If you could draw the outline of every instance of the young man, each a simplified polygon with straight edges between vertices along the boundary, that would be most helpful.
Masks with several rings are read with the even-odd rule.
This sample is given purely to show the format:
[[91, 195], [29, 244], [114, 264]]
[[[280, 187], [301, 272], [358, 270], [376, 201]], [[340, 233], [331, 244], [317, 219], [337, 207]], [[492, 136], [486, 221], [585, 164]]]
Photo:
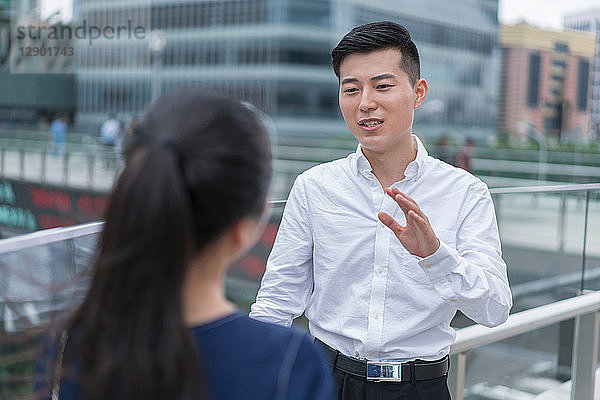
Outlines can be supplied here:
[[286, 325], [305, 311], [312, 333], [331, 359], [340, 399], [448, 399], [447, 377], [449, 350], [456, 336], [449, 324], [457, 309], [484, 326], [497, 326], [506, 320], [512, 303], [491, 196], [485, 184], [466, 172], [430, 157], [412, 130], [414, 112], [425, 100], [429, 85], [421, 78], [418, 52], [406, 29], [396, 23], [380, 22], [357, 27], [345, 36], [332, 53], [334, 70], [340, 81], [339, 103], [346, 124], [359, 143], [357, 151], [346, 158], [317, 166], [300, 175], [293, 186], [258, 295], [250, 315], [255, 318]]

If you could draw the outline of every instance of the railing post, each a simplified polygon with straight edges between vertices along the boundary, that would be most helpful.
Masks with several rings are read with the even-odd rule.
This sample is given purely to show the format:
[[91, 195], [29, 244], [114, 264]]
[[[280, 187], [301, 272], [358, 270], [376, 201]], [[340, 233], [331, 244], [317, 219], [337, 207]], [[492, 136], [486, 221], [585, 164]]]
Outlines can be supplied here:
[[576, 318], [574, 341], [573, 364], [571, 394], [571, 400], [593, 400], [594, 396], [594, 391], [595, 375], [598, 357], [598, 345], [600, 333], [600, 312], [596, 311], [591, 313], [580, 315]]
[[42, 183], [46, 183], [47, 179], [46, 173], [47, 155], [47, 151], [49, 150], [45, 147], [43, 147], [41, 153], [41, 167], [40, 175], [41, 181]]
[[499, 232], [502, 232], [502, 223], [501, 202], [500, 197], [501, 199], [501, 195], [498, 195], [492, 194], [492, 198], [495, 210], [496, 218]]
[[560, 209], [559, 222], [558, 231], [559, 251], [562, 252], [564, 251], [565, 239], [566, 211], [566, 205], [567, 193], [562, 193], [561, 196]]
[[93, 188], [94, 184], [94, 163], [95, 159], [94, 154], [88, 151], [87, 157], [88, 163], [88, 188]]
[[458, 353], [460, 354], [450, 355], [450, 368], [448, 376], [448, 382], [449, 390], [452, 396], [452, 400], [463, 400], [464, 396], [464, 391], [466, 371], [466, 353]]
[[66, 187], [68, 184], [69, 161], [69, 153], [68, 151], [64, 153], [63, 160], [63, 182]]
[[0, 165], [1, 163], [2, 176], [5, 176], [5, 156], [6, 150], [4, 146], [2, 146], [1, 151], [0, 158], [1, 156]]
[[25, 159], [25, 151], [24, 147], [20, 147], [19, 154], [20, 152], [20, 175], [19, 175], [21, 179], [24, 179], [25, 173], [24, 169]]
[[589, 207], [590, 193], [589, 189], [586, 193], [585, 203], [584, 226], [584, 234], [583, 241], [582, 258], [581, 281], [580, 289], [582, 293], [585, 289], [585, 276], [586, 260], [587, 238], [588, 227], [589, 211]]

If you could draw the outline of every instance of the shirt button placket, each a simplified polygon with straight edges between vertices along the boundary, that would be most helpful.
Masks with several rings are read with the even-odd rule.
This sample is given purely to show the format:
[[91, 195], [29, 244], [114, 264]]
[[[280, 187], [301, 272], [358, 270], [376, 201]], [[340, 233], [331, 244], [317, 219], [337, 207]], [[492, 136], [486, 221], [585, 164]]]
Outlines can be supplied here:
[[[383, 317], [385, 300], [386, 278], [383, 266], [387, 261], [387, 256], [389, 249], [389, 233], [378, 220], [375, 232], [374, 260], [370, 298], [368, 325], [368, 329], [366, 343], [366, 348], [370, 355], [380, 351], [380, 347], [383, 337]], [[383, 210], [383, 204], [385, 204], [385, 194], [382, 188], [378, 186], [377, 191], [373, 196], [375, 203], [375, 210]]]

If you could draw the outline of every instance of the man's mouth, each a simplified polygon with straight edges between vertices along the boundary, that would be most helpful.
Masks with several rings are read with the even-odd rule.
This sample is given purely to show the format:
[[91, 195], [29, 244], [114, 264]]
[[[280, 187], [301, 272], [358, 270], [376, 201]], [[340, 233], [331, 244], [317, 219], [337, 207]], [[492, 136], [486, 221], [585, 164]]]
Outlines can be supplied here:
[[384, 121], [383, 120], [370, 118], [369, 119], [365, 119], [361, 120], [358, 121], [358, 124], [365, 129], [370, 130], [377, 128], [381, 125], [382, 125]]

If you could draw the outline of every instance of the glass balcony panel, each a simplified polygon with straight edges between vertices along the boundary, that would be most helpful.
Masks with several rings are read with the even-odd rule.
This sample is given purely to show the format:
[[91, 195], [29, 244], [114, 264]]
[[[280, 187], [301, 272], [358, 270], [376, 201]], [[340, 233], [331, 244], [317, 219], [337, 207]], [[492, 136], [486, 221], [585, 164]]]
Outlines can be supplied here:
[[[500, 400], [533, 399], [538, 395], [551, 390], [561, 390], [564, 383], [568, 378], [560, 374], [558, 365], [560, 340], [560, 324], [554, 324], [547, 327], [529, 332], [510, 339], [477, 348], [467, 353], [464, 400]], [[555, 398], [569, 398], [570, 389], [565, 396]]]
[[[585, 226], [585, 191], [569, 193], [518, 193], [496, 194], [494, 198], [503, 249], [503, 256], [507, 263], [509, 278], [514, 297], [514, 312], [550, 303], [580, 294], [582, 286], [583, 243]], [[598, 200], [591, 196], [589, 204], [588, 219], [588, 236], [586, 248], [586, 275], [590, 288], [599, 286], [600, 274], [598, 268], [600, 249], [597, 238], [598, 234], [592, 227], [599, 225], [596, 221], [600, 216]], [[591, 241], [596, 237], [596, 242]]]

